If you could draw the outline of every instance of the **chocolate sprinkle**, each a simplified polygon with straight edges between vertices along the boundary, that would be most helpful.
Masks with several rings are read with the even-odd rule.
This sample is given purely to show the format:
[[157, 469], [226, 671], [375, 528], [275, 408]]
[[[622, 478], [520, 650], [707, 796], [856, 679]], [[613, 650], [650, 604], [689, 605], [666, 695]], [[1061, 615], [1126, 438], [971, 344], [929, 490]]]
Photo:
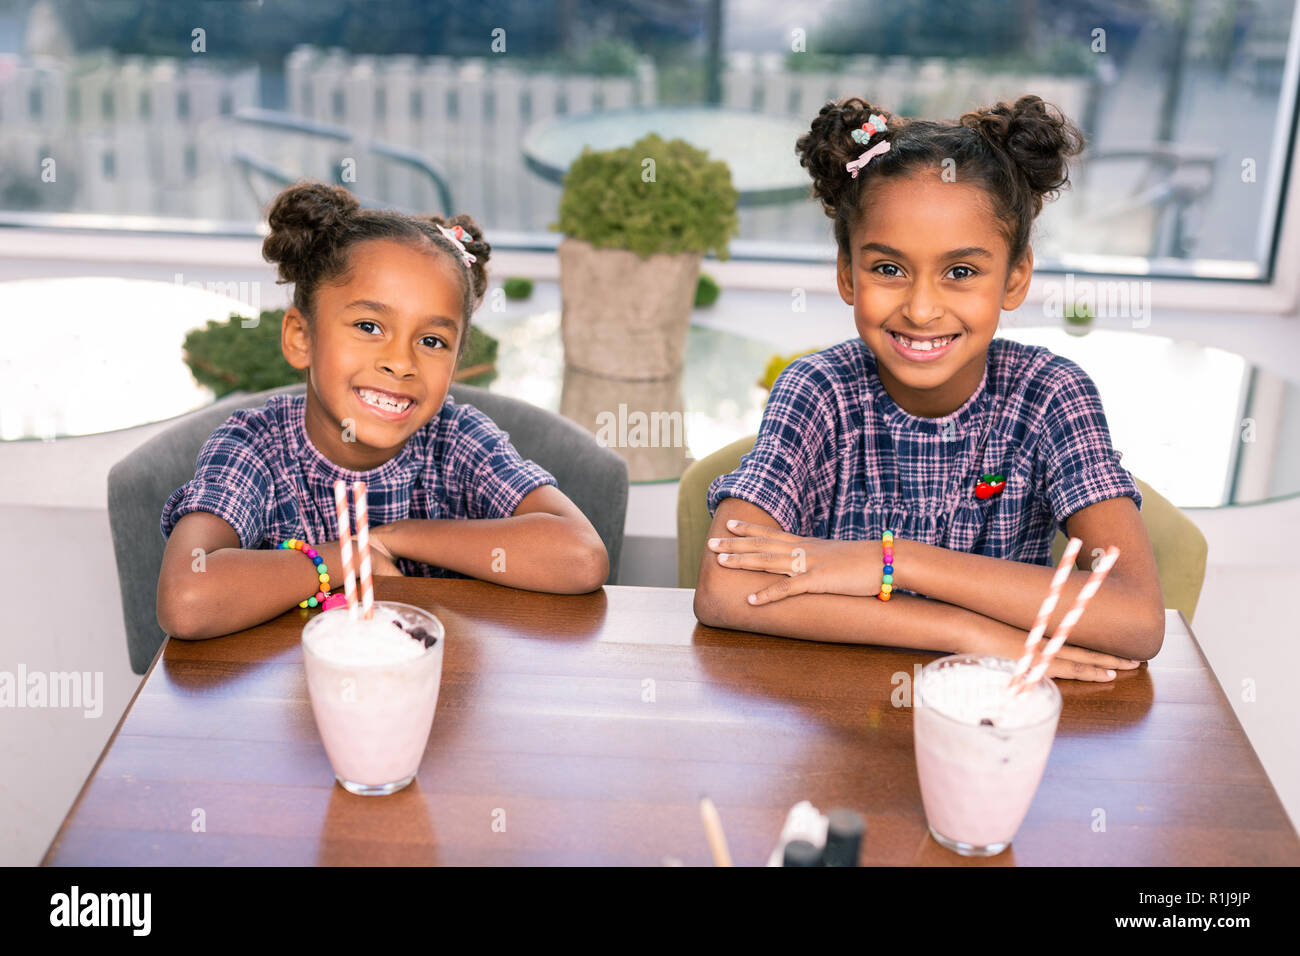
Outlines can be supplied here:
[[437, 637], [421, 626], [406, 629], [407, 633], [413, 638], [422, 642], [426, 648], [433, 646], [437, 641]]
[[992, 720], [988, 718], [982, 718], [980, 722], [980, 726], [992, 726], [994, 725]]

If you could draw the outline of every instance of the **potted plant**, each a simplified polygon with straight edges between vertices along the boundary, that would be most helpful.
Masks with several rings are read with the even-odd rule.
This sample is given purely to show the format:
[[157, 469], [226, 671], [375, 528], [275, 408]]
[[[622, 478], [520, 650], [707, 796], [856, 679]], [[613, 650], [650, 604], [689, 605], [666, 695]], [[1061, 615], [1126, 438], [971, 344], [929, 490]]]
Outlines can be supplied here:
[[678, 138], [667, 142], [651, 133], [629, 147], [605, 151], [585, 149], [566, 174], [558, 222], [551, 226], [565, 235], [559, 246], [563, 338], [566, 363], [592, 374], [624, 380], [662, 380], [681, 371], [690, 314], [696, 295], [700, 264], [707, 252], [726, 260], [729, 238], [738, 231], [737, 196], [728, 166]]
[[1086, 335], [1090, 329], [1094, 317], [1091, 309], [1085, 304], [1081, 302], [1068, 307], [1063, 314], [1067, 334], [1078, 337]]

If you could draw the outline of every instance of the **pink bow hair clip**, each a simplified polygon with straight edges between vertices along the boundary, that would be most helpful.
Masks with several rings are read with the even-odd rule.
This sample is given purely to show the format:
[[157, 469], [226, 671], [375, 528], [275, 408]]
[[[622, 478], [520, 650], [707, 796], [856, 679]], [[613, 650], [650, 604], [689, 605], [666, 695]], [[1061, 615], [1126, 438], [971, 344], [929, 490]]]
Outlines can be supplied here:
[[439, 228], [443, 235], [455, 245], [459, 252], [467, 269], [476, 261], [476, 257], [468, 251], [464, 245], [465, 232], [461, 226], [457, 225], [451, 228], [438, 224]]
[[[887, 131], [887, 124], [885, 118], [877, 114], [871, 114], [867, 123], [862, 124], [861, 129], [854, 129], [851, 134], [854, 141], [864, 145], [873, 135]], [[889, 151], [891, 144], [887, 141], [882, 141], [864, 152], [855, 160], [846, 163], [846, 170], [856, 179], [859, 171], [867, 165], [873, 158]]]

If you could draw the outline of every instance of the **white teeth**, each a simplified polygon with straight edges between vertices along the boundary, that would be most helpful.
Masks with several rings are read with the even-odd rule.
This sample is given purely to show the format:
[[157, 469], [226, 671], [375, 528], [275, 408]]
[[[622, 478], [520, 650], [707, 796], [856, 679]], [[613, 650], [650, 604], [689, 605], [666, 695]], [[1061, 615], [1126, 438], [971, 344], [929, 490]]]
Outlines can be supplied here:
[[950, 336], [942, 337], [930, 340], [912, 340], [898, 333], [891, 333], [908, 349], [916, 351], [927, 352], [947, 345], [955, 336]]
[[389, 410], [398, 411], [404, 410], [411, 404], [409, 400], [398, 401], [382, 394], [367, 390], [358, 390], [359, 396], [368, 404]]

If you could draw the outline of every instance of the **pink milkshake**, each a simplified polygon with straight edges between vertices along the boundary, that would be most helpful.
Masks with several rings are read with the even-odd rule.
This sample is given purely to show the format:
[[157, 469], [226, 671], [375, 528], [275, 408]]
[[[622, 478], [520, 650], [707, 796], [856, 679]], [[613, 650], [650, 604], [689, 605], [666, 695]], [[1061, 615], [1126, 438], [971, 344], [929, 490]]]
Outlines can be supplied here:
[[443, 656], [444, 630], [438, 618], [423, 609], [397, 602], [375, 602], [373, 620], [350, 620], [346, 607], [324, 612], [310, 620], [303, 629], [302, 640], [309, 696], [318, 728], [337, 781], [350, 792], [361, 795], [382, 795], [396, 792], [410, 783], [417, 771], [427, 743], [438, 698]]
[[1061, 708], [1061, 693], [1048, 677], [1015, 698], [1004, 691], [1016, 663], [1010, 659], [979, 655], [953, 655], [924, 666], [914, 694], [914, 742], [921, 793], [930, 832], [938, 843], [962, 855], [993, 856], [1009, 846], [1033, 799], [1050, 752]]

